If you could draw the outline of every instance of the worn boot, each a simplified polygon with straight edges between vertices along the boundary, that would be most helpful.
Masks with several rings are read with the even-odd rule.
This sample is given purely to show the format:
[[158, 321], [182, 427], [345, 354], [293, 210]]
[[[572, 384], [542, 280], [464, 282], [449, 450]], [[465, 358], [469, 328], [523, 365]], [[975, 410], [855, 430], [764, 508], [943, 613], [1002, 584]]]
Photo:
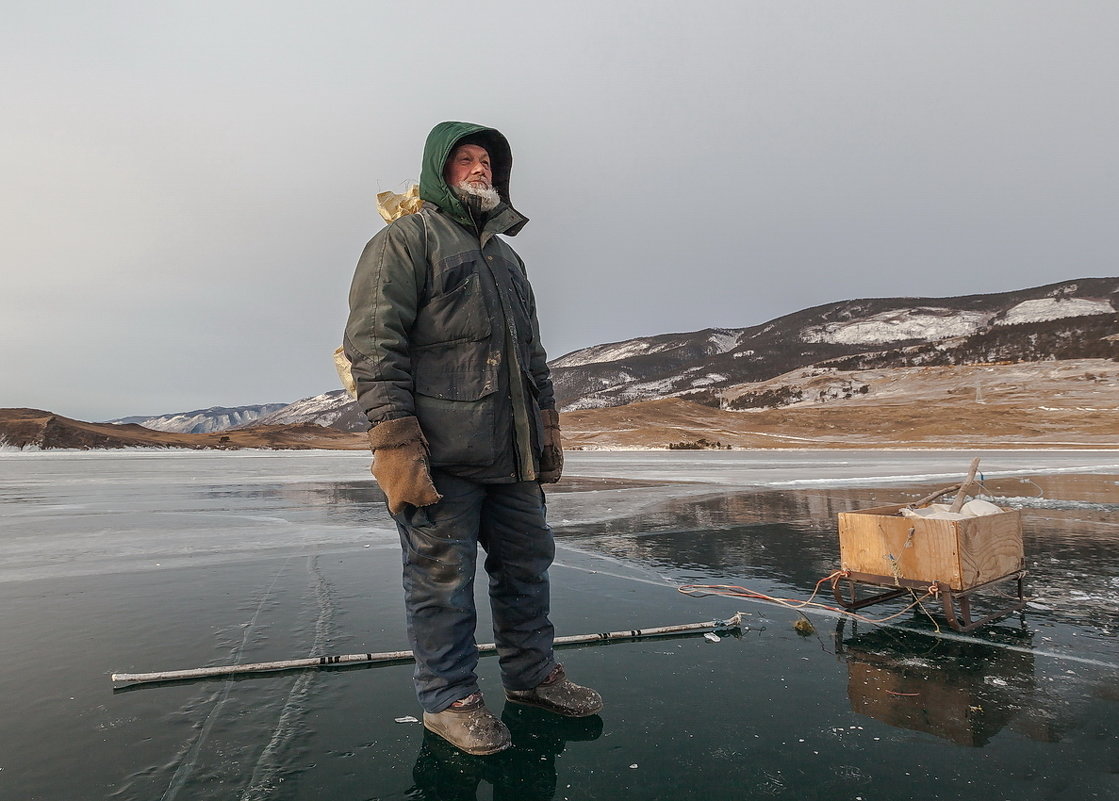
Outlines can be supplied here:
[[567, 680], [562, 665], [557, 665], [543, 682], [536, 687], [528, 690], [517, 690], [505, 689], [507, 700], [517, 703], [541, 708], [562, 716], [578, 718], [594, 715], [602, 709], [603, 703], [601, 696], [592, 689], [575, 684]]
[[427, 729], [437, 734], [465, 753], [473, 755], [488, 755], [504, 750], [512, 744], [509, 729], [485, 705], [481, 692], [476, 692], [438, 713], [423, 712], [423, 724]]

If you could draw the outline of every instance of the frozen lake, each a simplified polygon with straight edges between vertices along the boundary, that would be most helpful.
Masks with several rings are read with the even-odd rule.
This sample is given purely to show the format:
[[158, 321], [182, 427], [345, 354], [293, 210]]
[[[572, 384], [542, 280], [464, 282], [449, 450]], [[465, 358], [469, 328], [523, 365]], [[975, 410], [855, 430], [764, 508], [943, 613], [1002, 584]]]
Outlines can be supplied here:
[[[1119, 454], [1112, 452], [859, 452], [841, 451], [568, 453], [567, 478], [548, 493], [559, 550], [552, 582], [558, 635], [694, 622], [746, 612], [750, 629], [714, 644], [698, 637], [618, 643], [563, 651], [571, 676], [601, 689], [608, 703], [600, 719], [558, 722], [511, 705], [505, 710], [517, 747], [496, 758], [472, 758], [450, 752], [402, 717], [417, 715], [408, 665], [314, 671], [113, 691], [108, 674], [405, 648], [397, 538], [362, 452], [0, 452], [0, 709], [0, 799], [850, 798], [1114, 798], [1119, 792]], [[687, 597], [674, 590], [680, 583], [735, 584], [801, 599], [839, 563], [834, 518], [839, 511], [910, 500], [960, 478], [976, 454], [991, 492], [1024, 508], [1031, 606], [1026, 613], [971, 635], [937, 633], [929, 619], [913, 612], [887, 627], [840, 625], [832, 615], [810, 612], [817, 634], [799, 636], [790, 610], [740, 599]], [[495, 710], [503, 711], [495, 663], [483, 658], [479, 672]]]

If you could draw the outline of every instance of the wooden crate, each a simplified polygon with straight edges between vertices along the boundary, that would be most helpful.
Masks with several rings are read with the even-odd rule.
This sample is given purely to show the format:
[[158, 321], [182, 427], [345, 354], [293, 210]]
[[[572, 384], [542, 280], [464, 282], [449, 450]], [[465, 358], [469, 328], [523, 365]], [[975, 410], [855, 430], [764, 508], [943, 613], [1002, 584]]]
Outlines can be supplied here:
[[893, 505], [838, 514], [841, 566], [844, 570], [876, 577], [933, 583], [938, 582], [954, 591], [960, 591], [1008, 576], [1024, 568], [1021, 516], [1017, 510], [956, 521], [911, 518], [899, 515], [902, 505]]

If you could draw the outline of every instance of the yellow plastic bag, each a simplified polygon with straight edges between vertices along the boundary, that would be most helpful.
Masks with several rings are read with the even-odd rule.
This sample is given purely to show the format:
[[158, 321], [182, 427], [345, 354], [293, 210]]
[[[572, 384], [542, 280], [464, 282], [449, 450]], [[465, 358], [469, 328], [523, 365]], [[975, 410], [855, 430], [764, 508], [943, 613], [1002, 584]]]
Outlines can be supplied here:
[[389, 223], [409, 214], [416, 213], [422, 209], [423, 202], [420, 198], [418, 184], [413, 184], [405, 193], [400, 194], [389, 191], [382, 192], [377, 194], [377, 204], [378, 210], [384, 220]]
[[357, 395], [356, 388], [351, 369], [351, 363], [346, 356], [343, 347], [339, 346], [334, 352], [333, 356], [336, 369], [340, 380], [343, 387], [350, 396], [356, 399]]

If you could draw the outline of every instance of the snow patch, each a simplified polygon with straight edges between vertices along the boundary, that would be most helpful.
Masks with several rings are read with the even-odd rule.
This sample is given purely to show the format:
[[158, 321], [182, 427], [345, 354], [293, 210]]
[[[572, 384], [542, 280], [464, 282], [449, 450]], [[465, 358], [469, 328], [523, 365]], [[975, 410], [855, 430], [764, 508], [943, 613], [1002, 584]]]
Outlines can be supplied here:
[[705, 376], [691, 381], [691, 386], [695, 387], [706, 386], [719, 382], [722, 382], [728, 380], [728, 376], [718, 373], [710, 373]]
[[741, 331], [732, 331], [722, 329], [714, 331], [708, 338], [708, 342], [714, 347], [711, 350], [712, 355], [725, 353], [733, 349], [738, 343], [741, 335]]
[[808, 343], [861, 344], [883, 343], [915, 339], [936, 340], [972, 334], [987, 324], [991, 317], [991, 313], [924, 307], [892, 310], [866, 317], [845, 322], [835, 322], [806, 328], [801, 331], [801, 340]]
[[654, 346], [649, 340], [638, 340], [595, 346], [572, 352], [549, 363], [551, 368], [572, 367], [578, 367], [593, 364], [615, 361], [642, 355], [648, 355], [671, 349], [678, 346], [679, 342], [662, 343]]
[[661, 398], [672, 392], [674, 383], [680, 377], [673, 377], [640, 383], [614, 386], [580, 398], [562, 408], [563, 412], [611, 407], [646, 400]]
[[1002, 317], [993, 322], [997, 325], [1008, 325], [1031, 322], [1040, 322], [1073, 317], [1115, 313], [1114, 309], [1109, 301], [1083, 298], [1044, 298], [1033, 300], [1028, 300], [1008, 309]]

